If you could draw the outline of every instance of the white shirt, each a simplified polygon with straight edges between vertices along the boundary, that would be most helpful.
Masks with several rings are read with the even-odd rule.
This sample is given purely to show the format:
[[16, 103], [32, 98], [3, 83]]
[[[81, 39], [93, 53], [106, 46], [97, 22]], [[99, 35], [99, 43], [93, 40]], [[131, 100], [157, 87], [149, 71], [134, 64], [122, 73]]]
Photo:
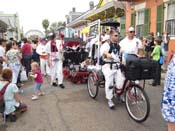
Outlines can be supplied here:
[[[16, 101], [14, 97], [14, 94], [18, 92], [19, 90], [17, 86], [15, 85], [17, 84], [14, 84], [10, 83], [6, 89], [4, 96], [5, 106], [5, 114], [9, 114], [15, 111], [17, 106], [18, 108], [19, 106], [19, 102]], [[1, 80], [0, 83], [0, 91], [5, 85]]]
[[138, 52], [138, 49], [142, 49], [143, 48], [142, 43], [139, 39], [135, 37], [131, 40], [128, 39], [128, 37], [125, 37], [122, 41], [121, 40], [119, 44], [120, 46], [120, 52], [130, 54], [136, 54], [137, 56]]
[[106, 42], [104, 43], [103, 43], [100, 49], [100, 54], [102, 57], [104, 52], [109, 52], [110, 48], [109, 44], [110, 43]]
[[37, 47], [36, 50], [36, 52], [40, 55], [47, 55], [47, 54], [46, 51], [47, 53], [46, 48], [46, 43], [45, 45], [40, 43]]
[[0, 48], [0, 57], [5, 58], [5, 50], [1, 45]]
[[125, 64], [126, 62], [126, 60], [125, 57], [126, 59], [125, 55], [128, 54], [133, 54], [137, 55], [138, 54], [138, 50], [143, 48], [142, 43], [139, 39], [135, 37], [131, 40], [128, 39], [128, 37], [125, 37], [122, 41], [121, 40], [119, 44], [120, 46], [120, 51], [123, 55], [122, 56], [122, 63]]
[[[110, 48], [110, 46], [108, 42], [104, 42], [106, 43], [103, 43], [100, 49], [100, 56], [103, 56], [104, 51], [105, 52], [109, 52]], [[119, 61], [119, 57], [118, 54], [114, 54], [113, 51], [111, 54], [114, 60]], [[108, 60], [107, 59], [107, 61], [108, 61]], [[110, 59], [110, 61], [111, 61], [111, 60]]]
[[52, 59], [57, 59], [62, 60], [63, 58], [63, 49], [61, 40], [56, 40], [56, 45], [58, 52], [51, 52], [51, 41], [48, 41], [47, 45], [46, 43], [46, 52], [50, 55], [51, 59], [54, 58]]

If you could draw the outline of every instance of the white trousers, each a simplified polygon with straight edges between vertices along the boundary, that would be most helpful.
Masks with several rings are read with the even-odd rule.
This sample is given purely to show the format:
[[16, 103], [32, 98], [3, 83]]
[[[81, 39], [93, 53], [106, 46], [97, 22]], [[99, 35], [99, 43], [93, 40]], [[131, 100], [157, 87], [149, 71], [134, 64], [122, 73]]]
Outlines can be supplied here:
[[58, 78], [58, 84], [62, 84], [63, 82], [63, 62], [60, 60], [56, 62], [52, 61], [51, 62], [50, 71], [51, 79], [51, 83], [56, 82], [56, 78]]
[[[106, 64], [102, 66], [102, 71], [104, 75], [105, 79], [105, 89], [106, 99], [111, 100], [113, 97], [114, 91], [113, 93], [113, 88], [110, 89], [111, 85], [112, 86], [115, 86], [119, 89], [121, 89], [124, 83], [125, 78], [123, 74], [122, 74], [120, 69], [110, 69], [110, 65], [108, 64]], [[115, 81], [115, 85], [114, 85], [114, 81]]]
[[48, 65], [48, 61], [49, 60], [45, 59], [40, 58], [40, 64], [41, 72], [43, 75], [47, 75], [45, 74], [50, 75], [50, 69]]
[[18, 76], [20, 71], [20, 67], [22, 66], [18, 65], [9, 65], [8, 67], [12, 70], [13, 74], [12, 72], [12, 82], [10, 83], [16, 84], [17, 82]]

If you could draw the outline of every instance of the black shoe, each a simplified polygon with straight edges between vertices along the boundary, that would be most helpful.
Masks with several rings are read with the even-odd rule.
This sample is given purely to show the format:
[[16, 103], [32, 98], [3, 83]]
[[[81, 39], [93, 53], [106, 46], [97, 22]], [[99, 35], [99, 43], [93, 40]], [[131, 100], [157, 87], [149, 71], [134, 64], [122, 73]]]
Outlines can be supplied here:
[[52, 86], [56, 86], [54, 87], [59, 86], [55, 83], [52, 83]]
[[66, 87], [62, 84], [59, 84], [59, 87], [63, 89], [64, 88]]
[[156, 86], [155, 82], [154, 84], [153, 82], [152, 86]]
[[16, 122], [16, 118], [17, 120], [16, 115], [10, 114], [8, 115], [6, 115], [6, 119], [11, 122]]

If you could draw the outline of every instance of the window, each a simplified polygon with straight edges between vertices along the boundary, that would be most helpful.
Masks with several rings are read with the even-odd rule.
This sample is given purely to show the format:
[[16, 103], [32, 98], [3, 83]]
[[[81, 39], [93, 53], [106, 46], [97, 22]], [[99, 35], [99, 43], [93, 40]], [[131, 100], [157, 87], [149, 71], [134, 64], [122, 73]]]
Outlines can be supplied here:
[[137, 14], [137, 19], [136, 32], [137, 37], [143, 37], [144, 21], [145, 13], [143, 9], [141, 12], [140, 10]]
[[169, 35], [173, 36], [171, 35], [175, 35], [175, 14], [174, 16], [175, 12], [175, 1], [174, 3], [168, 4], [167, 8], [168, 6], [167, 13], [166, 27], [166, 31], [170, 34]]

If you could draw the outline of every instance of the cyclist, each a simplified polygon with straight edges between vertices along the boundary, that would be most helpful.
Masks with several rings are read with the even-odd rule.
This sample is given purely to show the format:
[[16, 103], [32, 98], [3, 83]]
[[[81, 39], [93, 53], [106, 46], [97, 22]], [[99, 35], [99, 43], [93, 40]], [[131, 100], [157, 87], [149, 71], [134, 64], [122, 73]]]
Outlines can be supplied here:
[[129, 27], [127, 34], [127, 35], [122, 41], [121, 40], [119, 44], [120, 46], [120, 51], [122, 54], [122, 62], [124, 62], [125, 63], [127, 59], [131, 59], [131, 57], [129, 58], [128, 54], [133, 54], [139, 56], [137, 57], [142, 57], [143, 55], [142, 47], [143, 49], [142, 43], [139, 39], [135, 37], [135, 29], [133, 27]]
[[[121, 80], [123, 85], [124, 79], [125, 81], [124, 76], [119, 69], [114, 68], [114, 66], [113, 64], [111, 69], [111, 64], [107, 63], [103, 65], [102, 66], [102, 71], [104, 75], [105, 79], [105, 91], [106, 97], [108, 101], [108, 104], [109, 108], [113, 109], [115, 106], [112, 100], [113, 96], [113, 80], [115, 79], [116, 84], [117, 82], [118, 80], [116, 78], [117, 75], [121, 74], [120, 78], [120, 82]], [[100, 54], [103, 58], [105, 61], [112, 62], [113, 60], [118, 61], [120, 61], [119, 56], [119, 52], [120, 48], [118, 44], [118, 38], [119, 34], [118, 31], [114, 30], [111, 30], [110, 33], [110, 37], [108, 41], [107, 41], [103, 44], [102, 45], [100, 49]], [[120, 85], [115, 84], [117, 85], [118, 88], [120, 88], [123, 86], [119, 87]]]

